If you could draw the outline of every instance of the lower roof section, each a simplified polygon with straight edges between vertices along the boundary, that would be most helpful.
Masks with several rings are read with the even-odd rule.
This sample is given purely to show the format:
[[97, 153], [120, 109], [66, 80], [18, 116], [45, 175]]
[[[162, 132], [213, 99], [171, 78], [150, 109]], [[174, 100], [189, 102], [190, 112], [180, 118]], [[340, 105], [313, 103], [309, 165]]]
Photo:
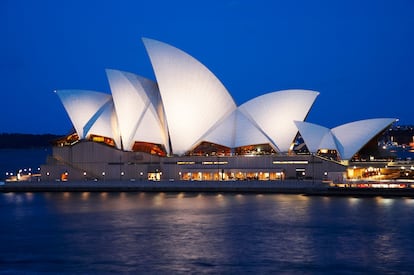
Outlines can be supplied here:
[[318, 125], [306, 122], [298, 121], [294, 121], [299, 130], [299, 132], [302, 136], [311, 153], [315, 153], [321, 149], [332, 149], [338, 151], [342, 160], [349, 160], [365, 145], [378, 134], [383, 131], [397, 120], [394, 118], [378, 118], [376, 119], [369, 119], [348, 123], [331, 129]]
[[240, 111], [262, 131], [270, 140], [277, 149], [282, 152], [288, 152], [296, 135], [298, 130], [293, 121], [304, 121], [310, 110], [310, 109], [319, 93], [320, 92], [305, 90], [285, 90], [266, 94], [255, 98], [245, 103], [239, 107]]

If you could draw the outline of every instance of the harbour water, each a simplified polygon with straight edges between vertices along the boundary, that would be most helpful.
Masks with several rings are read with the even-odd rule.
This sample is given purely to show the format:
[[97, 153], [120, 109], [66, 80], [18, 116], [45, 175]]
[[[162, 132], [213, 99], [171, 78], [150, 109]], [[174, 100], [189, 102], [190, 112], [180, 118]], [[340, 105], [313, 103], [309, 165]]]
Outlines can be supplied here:
[[159, 274], [184, 273], [217, 273], [340, 274], [410, 274], [414, 269], [414, 239], [411, 234], [414, 230], [414, 198], [387, 198], [317, 197], [298, 195], [259, 194], [154, 193], [133, 192], [123, 193], [56, 192], [52, 193], [0, 193], [1, 224], [0, 229], [0, 274], [33, 273], [49, 272], [54, 273], [155, 273]]

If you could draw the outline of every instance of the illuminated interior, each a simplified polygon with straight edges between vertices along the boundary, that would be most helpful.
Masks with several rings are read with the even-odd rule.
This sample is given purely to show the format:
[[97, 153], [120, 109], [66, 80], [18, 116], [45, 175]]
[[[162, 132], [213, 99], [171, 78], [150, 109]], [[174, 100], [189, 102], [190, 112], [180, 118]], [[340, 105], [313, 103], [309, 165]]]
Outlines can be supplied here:
[[149, 172], [147, 176], [147, 179], [151, 181], [160, 181], [162, 174], [163, 173], [159, 171], [155, 171], [153, 172]]
[[227, 172], [219, 168], [215, 171], [207, 172], [203, 171], [187, 172], [181, 172], [180, 176], [181, 180], [198, 181], [241, 181], [258, 180], [262, 181], [275, 180], [284, 180], [285, 176], [283, 171], [277, 172], [267, 172], [269, 171], [257, 172], [249, 171]]
[[223, 156], [229, 156], [231, 153], [231, 149], [225, 146], [209, 142], [203, 141], [191, 151], [186, 154], [187, 155], [192, 156], [190, 155], [197, 156], [205, 156], [209, 155], [212, 156], [216, 155]]
[[115, 145], [115, 141], [112, 138], [106, 137], [95, 135], [90, 135], [89, 138], [89, 140], [100, 143], [103, 143], [112, 147], [116, 146]]
[[339, 156], [337, 150], [329, 149], [320, 149], [317, 151], [317, 155], [323, 157], [327, 159], [338, 161], [339, 160]]
[[369, 180], [376, 181], [396, 179], [404, 179], [402, 178], [410, 179], [414, 179], [414, 166], [412, 170], [410, 167], [389, 167], [383, 168], [373, 167], [351, 167], [347, 169], [347, 178], [353, 180]]
[[144, 152], [149, 154], [161, 156], [165, 157], [167, 155], [165, 150], [162, 145], [158, 144], [149, 143], [145, 142], [135, 142], [133, 146], [132, 151], [137, 152]]
[[55, 141], [55, 143], [56, 145], [61, 147], [64, 146], [68, 146], [73, 144], [79, 141], [79, 137], [77, 133], [75, 132], [73, 133], [68, 135], [60, 139]]
[[235, 150], [235, 154], [238, 155], [259, 155], [272, 154], [276, 154], [276, 152], [270, 144], [259, 144], [255, 145], [251, 145], [239, 147], [238, 146]]

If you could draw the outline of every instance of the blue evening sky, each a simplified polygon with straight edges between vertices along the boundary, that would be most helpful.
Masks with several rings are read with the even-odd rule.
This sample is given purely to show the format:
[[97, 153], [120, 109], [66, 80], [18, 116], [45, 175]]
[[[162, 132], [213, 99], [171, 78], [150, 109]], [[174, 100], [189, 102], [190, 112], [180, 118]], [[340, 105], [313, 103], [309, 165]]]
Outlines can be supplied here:
[[400, 124], [414, 124], [413, 106], [414, 77], [414, 0], [342, 0], [310, 1], [306, 0], [262, 1], [221, 0], [197, 1], [132, 1], [40, 0], [36, 1], [2, 0], [0, 4], [0, 80], [1, 86], [0, 115], [0, 132], [41, 133], [67, 134], [73, 126], [53, 89], [88, 89], [110, 93], [104, 68], [120, 69], [155, 79], [147, 54], [141, 41], [141, 37], [153, 38], [173, 45], [190, 54], [209, 68], [223, 83], [239, 105], [259, 95], [279, 90], [295, 88], [317, 90], [320, 94], [310, 112], [307, 121], [331, 128], [345, 123], [368, 118], [385, 117], [400, 118]]

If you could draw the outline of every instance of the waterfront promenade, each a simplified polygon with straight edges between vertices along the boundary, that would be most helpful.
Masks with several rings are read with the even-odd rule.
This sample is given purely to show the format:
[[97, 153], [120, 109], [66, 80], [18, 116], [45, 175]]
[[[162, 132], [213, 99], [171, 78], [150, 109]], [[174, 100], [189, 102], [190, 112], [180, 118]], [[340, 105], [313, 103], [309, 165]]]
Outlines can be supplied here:
[[414, 197], [414, 188], [366, 188], [344, 187], [331, 187], [328, 183], [320, 181], [304, 180], [284, 180], [282, 181], [133, 181], [94, 181], [40, 182], [21, 181], [19, 182], [7, 182], [0, 186], [0, 192], [203, 192], [228, 193], [285, 194], [295, 194], [323, 196], [347, 196], [368, 197], [379, 196]]
[[324, 190], [328, 186], [320, 181], [306, 181], [286, 180], [284, 181], [82, 181], [34, 182], [27, 181], [11, 182], [7, 182], [0, 187], [0, 191], [5, 192], [24, 192], [28, 191], [33, 192], [40, 191], [38, 192], [46, 191], [50, 192], [57, 191], [76, 191], [81, 192], [86, 191], [90, 192], [133, 191], [156, 192], [242, 192], [265, 193], [302, 193], [310, 189]]

